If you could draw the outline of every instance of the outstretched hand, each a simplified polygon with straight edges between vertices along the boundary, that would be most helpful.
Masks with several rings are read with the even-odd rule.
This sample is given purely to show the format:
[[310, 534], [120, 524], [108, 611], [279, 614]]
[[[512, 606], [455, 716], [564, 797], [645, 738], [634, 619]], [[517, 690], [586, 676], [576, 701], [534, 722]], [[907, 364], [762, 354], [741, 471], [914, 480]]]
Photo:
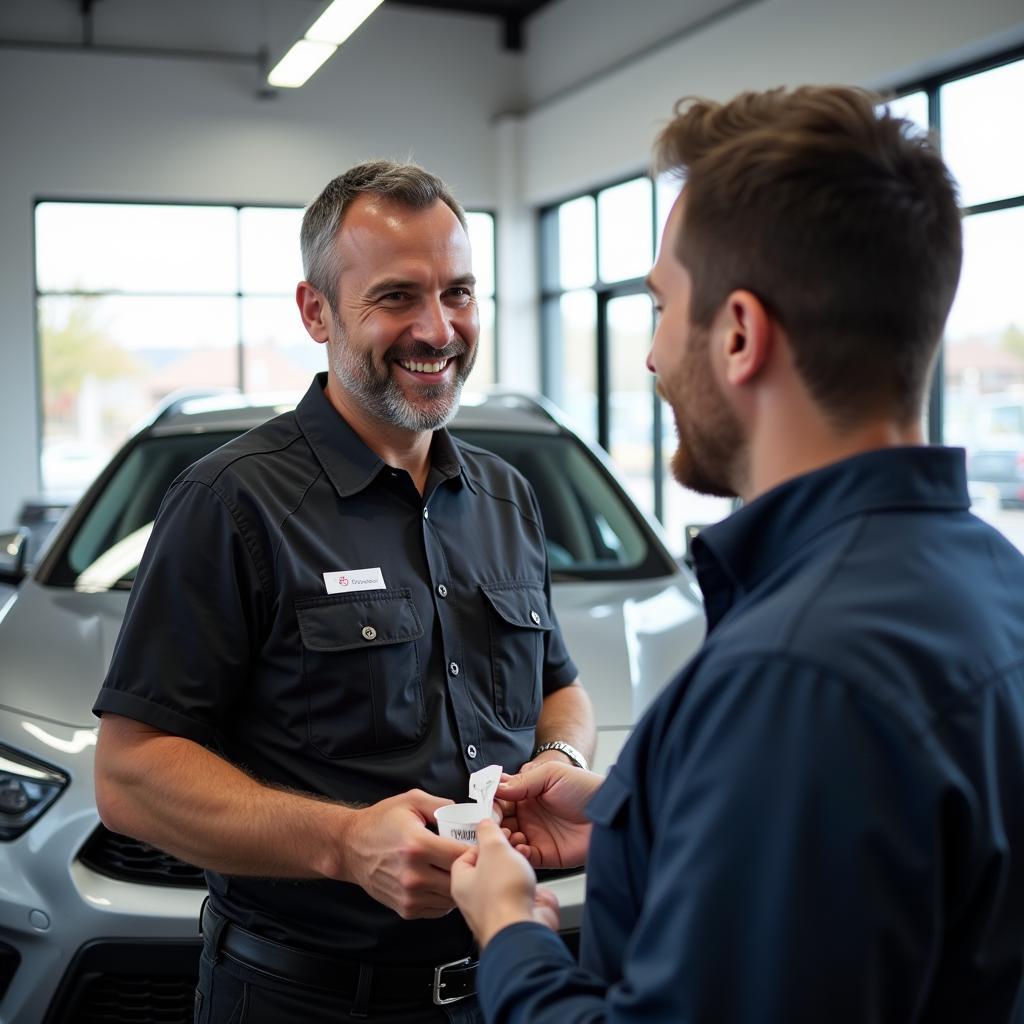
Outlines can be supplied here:
[[554, 893], [537, 887], [535, 874], [524, 857], [512, 849], [502, 831], [492, 821], [483, 821], [477, 827], [478, 845], [470, 848], [451, 866], [451, 894], [474, 934], [482, 949], [496, 933], [508, 925], [525, 921], [535, 921], [557, 931], [559, 922], [558, 903]]
[[532, 763], [517, 775], [503, 778], [496, 794], [504, 810], [502, 825], [510, 834], [510, 844], [536, 868], [565, 868], [581, 866], [585, 862], [592, 826], [584, 813], [584, 808], [604, 780], [601, 776], [560, 762]]

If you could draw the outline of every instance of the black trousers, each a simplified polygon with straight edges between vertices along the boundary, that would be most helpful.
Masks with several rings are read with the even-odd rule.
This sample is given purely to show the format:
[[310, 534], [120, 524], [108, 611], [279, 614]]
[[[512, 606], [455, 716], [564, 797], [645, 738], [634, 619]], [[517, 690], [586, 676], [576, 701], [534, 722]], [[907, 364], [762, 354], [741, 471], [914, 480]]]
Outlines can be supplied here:
[[204, 943], [195, 1002], [194, 1024], [421, 1024], [483, 1024], [483, 1018], [475, 996], [444, 1006], [437, 1006], [427, 1002], [416, 1005], [369, 1005], [365, 1016], [352, 1016], [352, 999], [336, 992], [308, 987], [269, 977], [242, 964], [220, 950], [215, 962]]

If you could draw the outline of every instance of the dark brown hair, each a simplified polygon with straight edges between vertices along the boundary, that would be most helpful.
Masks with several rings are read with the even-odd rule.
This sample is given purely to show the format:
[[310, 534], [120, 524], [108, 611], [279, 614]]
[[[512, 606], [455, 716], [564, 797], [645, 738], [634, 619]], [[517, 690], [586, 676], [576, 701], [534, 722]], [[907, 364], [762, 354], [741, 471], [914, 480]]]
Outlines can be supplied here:
[[895, 414], [905, 424], [919, 417], [932, 365], [959, 278], [962, 250], [961, 227], [955, 182], [928, 139], [910, 123], [889, 115], [870, 92], [839, 86], [745, 92], [726, 105], [692, 97], [681, 100], [657, 144], [658, 164], [685, 177], [685, 207], [674, 251], [692, 278], [691, 319], [706, 328], [731, 291], [745, 288], [756, 295], [787, 332], [797, 368], [814, 398], [838, 426], [852, 426], [875, 413]]
[[336, 288], [341, 269], [338, 265], [334, 242], [345, 212], [359, 195], [371, 194], [389, 198], [413, 209], [425, 209], [440, 200], [454, 212], [464, 230], [468, 227], [463, 209], [442, 180], [415, 164], [378, 160], [358, 165], [331, 180], [305, 212], [302, 223], [300, 237], [304, 274], [307, 280], [327, 297], [332, 309], [336, 312]]

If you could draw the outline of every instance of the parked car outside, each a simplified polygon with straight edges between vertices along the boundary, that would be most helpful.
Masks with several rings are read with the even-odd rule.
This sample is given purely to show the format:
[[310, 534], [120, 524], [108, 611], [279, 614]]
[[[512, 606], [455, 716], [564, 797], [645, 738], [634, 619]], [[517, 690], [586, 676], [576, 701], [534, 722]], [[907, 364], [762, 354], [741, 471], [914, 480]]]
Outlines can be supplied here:
[[[91, 711], [115, 642], [133, 579], [161, 499], [171, 481], [193, 461], [290, 405], [221, 395], [172, 403], [125, 445], [57, 528], [40, 561], [0, 609], [0, 1020], [8, 1024], [132, 1024], [191, 1021], [199, 945], [198, 920], [204, 889], [201, 871], [138, 841], [109, 832], [99, 821], [92, 789], [96, 723]], [[451, 430], [470, 443], [493, 450], [523, 471], [537, 493], [548, 537], [553, 599], [566, 641], [595, 707], [599, 733], [595, 770], [607, 771], [641, 711], [703, 640], [704, 622], [699, 591], [690, 572], [671, 557], [658, 530], [631, 502], [604, 457], [572, 432], [552, 406], [523, 396], [498, 394], [464, 402]], [[584, 894], [583, 875], [577, 871], [548, 878], [560, 897], [567, 940], [578, 927]]]
[[1024, 508], [1024, 396], [1007, 392], [985, 395], [954, 394], [949, 397], [945, 421], [947, 442], [961, 445], [967, 449], [967, 473], [973, 496], [996, 502], [1003, 508]]
[[983, 496], [995, 498], [1002, 508], [1024, 508], [1024, 435], [1009, 435], [994, 439], [988, 439], [983, 447], [968, 450], [967, 469], [969, 483]]

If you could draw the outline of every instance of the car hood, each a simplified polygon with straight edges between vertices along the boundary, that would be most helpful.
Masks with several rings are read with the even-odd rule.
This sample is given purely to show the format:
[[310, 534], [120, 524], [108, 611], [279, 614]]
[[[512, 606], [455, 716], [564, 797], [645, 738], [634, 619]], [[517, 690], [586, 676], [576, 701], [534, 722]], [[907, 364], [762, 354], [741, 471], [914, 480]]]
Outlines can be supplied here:
[[93, 728], [98, 724], [91, 711], [110, 659], [128, 598], [127, 591], [84, 593], [67, 588], [43, 587], [28, 577], [0, 610], [0, 707], [70, 726]]
[[555, 609], [568, 650], [579, 670], [580, 681], [591, 696], [599, 729], [627, 728], [634, 724], [654, 697], [699, 648], [705, 634], [705, 619], [699, 590], [689, 577], [681, 572], [661, 579], [586, 583], [555, 583], [552, 590]]
[[[554, 583], [553, 600], [565, 641], [595, 706], [598, 728], [629, 728], [663, 686], [699, 647], [704, 633], [704, 618], [697, 589], [682, 572], [659, 580]], [[28, 577], [0, 611], [0, 707], [75, 727], [94, 727], [97, 723], [91, 711], [109, 662], [128, 600], [127, 591], [84, 593], [67, 588], [43, 587]]]

